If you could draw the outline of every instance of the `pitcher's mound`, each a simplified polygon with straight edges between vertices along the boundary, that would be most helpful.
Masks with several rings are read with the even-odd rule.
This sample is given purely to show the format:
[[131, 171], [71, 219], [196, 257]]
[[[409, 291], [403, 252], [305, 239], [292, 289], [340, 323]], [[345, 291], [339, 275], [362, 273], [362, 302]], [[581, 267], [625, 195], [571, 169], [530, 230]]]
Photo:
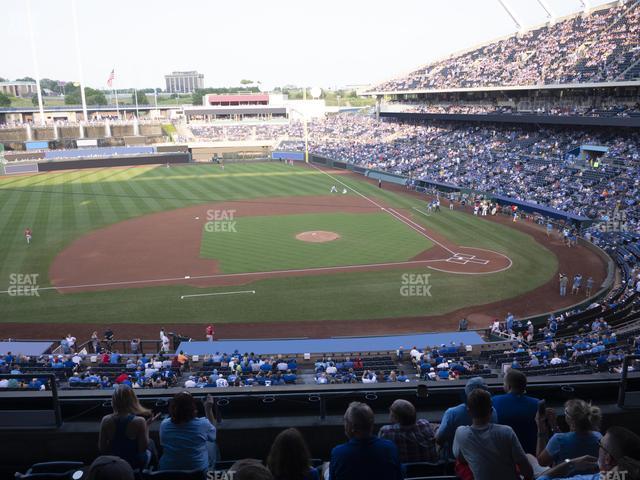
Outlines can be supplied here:
[[308, 232], [303, 232], [296, 235], [296, 239], [302, 241], [314, 243], [322, 243], [332, 241], [340, 238], [340, 235], [334, 232], [326, 231], [306, 231]]

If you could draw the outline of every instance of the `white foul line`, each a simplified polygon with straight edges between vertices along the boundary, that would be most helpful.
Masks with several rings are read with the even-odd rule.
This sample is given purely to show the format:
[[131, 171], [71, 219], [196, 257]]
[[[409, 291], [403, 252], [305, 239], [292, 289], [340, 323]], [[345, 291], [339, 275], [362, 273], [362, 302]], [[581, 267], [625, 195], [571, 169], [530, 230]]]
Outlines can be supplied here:
[[215, 296], [223, 295], [246, 294], [254, 294], [257, 292], [254, 290], [247, 290], [245, 291], [238, 291], [222, 292], [218, 292], [199, 294], [194, 294], [184, 295], [180, 296], [180, 299], [183, 299], [192, 297]]
[[[196, 280], [237, 277], [250, 276], [267, 276], [277, 274], [327, 271], [340, 270], [355, 270], [372, 268], [376, 267], [399, 266], [407, 266], [418, 265], [442, 261], [447, 259], [433, 259], [429, 260], [411, 260], [407, 261], [367, 264], [361, 264], [295, 269], [276, 270], [257, 272], [242, 272], [236, 273], [204, 275], [160, 278], [154, 279], [123, 281], [88, 284], [55, 286], [38, 288], [38, 292], [52, 290], [107, 287], [111, 287], [151, 283], [168, 282], [174, 282], [180, 280]], [[0, 291], [0, 294], [7, 294], [13, 291], [11, 290]]]
[[391, 216], [404, 223], [411, 228], [431, 241], [444, 249], [454, 256], [455, 252], [417, 228], [413, 225], [417, 225], [420, 229], [425, 230], [423, 227], [417, 224], [403, 215], [390, 208], [388, 209], [384, 207], [375, 201], [356, 190], [352, 187], [312, 164], [310, 164], [311, 166], [329, 177], [368, 201], [382, 210], [390, 214]]
[[[414, 225], [418, 228], [423, 231], [427, 231], [426, 230], [424, 227], [409, 219], [406, 220], [410, 222], [410, 223]], [[403, 217], [400, 213], [395, 210], [391, 208], [388, 209], [395, 214], [400, 216], [404, 218], [406, 218], [407, 217]]]

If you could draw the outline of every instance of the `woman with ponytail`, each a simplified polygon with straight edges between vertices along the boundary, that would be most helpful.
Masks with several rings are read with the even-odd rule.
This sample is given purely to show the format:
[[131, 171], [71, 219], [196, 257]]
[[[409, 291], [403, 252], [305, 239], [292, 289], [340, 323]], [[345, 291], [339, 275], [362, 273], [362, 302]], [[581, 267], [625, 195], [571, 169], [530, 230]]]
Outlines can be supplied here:
[[602, 437], [599, 431], [601, 416], [600, 409], [580, 399], [574, 399], [565, 402], [565, 420], [571, 431], [562, 434], [557, 426], [556, 420], [552, 409], [547, 409], [544, 415], [537, 415], [538, 431], [537, 459], [540, 466], [552, 466], [560, 463], [567, 459], [575, 458], [587, 455], [598, 457], [599, 443]]

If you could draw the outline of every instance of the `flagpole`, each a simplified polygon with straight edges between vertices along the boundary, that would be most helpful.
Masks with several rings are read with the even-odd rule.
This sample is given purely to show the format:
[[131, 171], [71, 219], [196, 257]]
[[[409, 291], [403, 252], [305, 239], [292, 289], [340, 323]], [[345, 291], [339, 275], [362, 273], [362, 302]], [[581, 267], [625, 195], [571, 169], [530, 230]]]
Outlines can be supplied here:
[[117, 89], [114, 88], [114, 90], [116, 106], [118, 120], [120, 120], [120, 114], [119, 109], [118, 96]]
[[80, 84], [82, 105], [84, 120], [86, 123], [89, 119], [88, 118], [86, 102], [85, 89], [83, 74], [78, 28], [77, 11], [77, 0], [72, 0], [72, 14], [74, 30], [75, 44], [76, 53], [78, 64], [78, 71], [80, 79]]
[[112, 84], [113, 84], [115, 96], [117, 114], [118, 118], [119, 121], [120, 119], [119, 105], [118, 98], [118, 92], [116, 87], [115, 86], [116, 82], [115, 73], [115, 68], [112, 69], [113, 77]]
[[38, 102], [39, 106], [40, 118], [40, 123], [44, 125], [45, 121], [44, 111], [42, 95], [40, 84], [40, 76], [38, 63], [35, 43], [35, 39], [33, 30], [33, 26], [31, 6], [31, 0], [27, 0], [27, 13], [29, 32], [35, 75]]

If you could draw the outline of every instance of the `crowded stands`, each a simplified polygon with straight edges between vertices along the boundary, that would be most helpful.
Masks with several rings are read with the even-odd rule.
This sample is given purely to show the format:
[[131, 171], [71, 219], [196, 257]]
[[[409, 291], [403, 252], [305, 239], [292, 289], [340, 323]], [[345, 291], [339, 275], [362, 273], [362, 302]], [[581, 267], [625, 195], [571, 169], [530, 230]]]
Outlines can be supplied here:
[[586, 14], [577, 14], [569, 18], [512, 36], [430, 64], [411, 73], [406, 77], [388, 81], [373, 87], [371, 91], [389, 91], [506, 86], [528, 86], [552, 84], [605, 82], [633, 79], [633, 72], [627, 72], [640, 58], [640, 8], [637, 1], [612, 6]]
[[[624, 211], [629, 230], [637, 232], [639, 221], [637, 205], [640, 193], [640, 140], [637, 133], [609, 129], [591, 130], [580, 128], [539, 128], [534, 130], [523, 127], [436, 122], [417, 124], [377, 120], [365, 115], [340, 114], [309, 123], [309, 148], [312, 153], [361, 166], [406, 176], [413, 180], [435, 181], [492, 194], [498, 194], [551, 207], [557, 210], [598, 219], [604, 211]], [[262, 126], [264, 136], [269, 129], [273, 139], [279, 139], [278, 149], [299, 151], [304, 149], [302, 126], [299, 122], [291, 122], [285, 135], [282, 126]], [[585, 144], [606, 146], [608, 151], [595, 165], [587, 164], [571, 152]], [[236, 126], [233, 139], [250, 139], [255, 128]], [[227, 127], [209, 126], [208, 130], [217, 138]]]

